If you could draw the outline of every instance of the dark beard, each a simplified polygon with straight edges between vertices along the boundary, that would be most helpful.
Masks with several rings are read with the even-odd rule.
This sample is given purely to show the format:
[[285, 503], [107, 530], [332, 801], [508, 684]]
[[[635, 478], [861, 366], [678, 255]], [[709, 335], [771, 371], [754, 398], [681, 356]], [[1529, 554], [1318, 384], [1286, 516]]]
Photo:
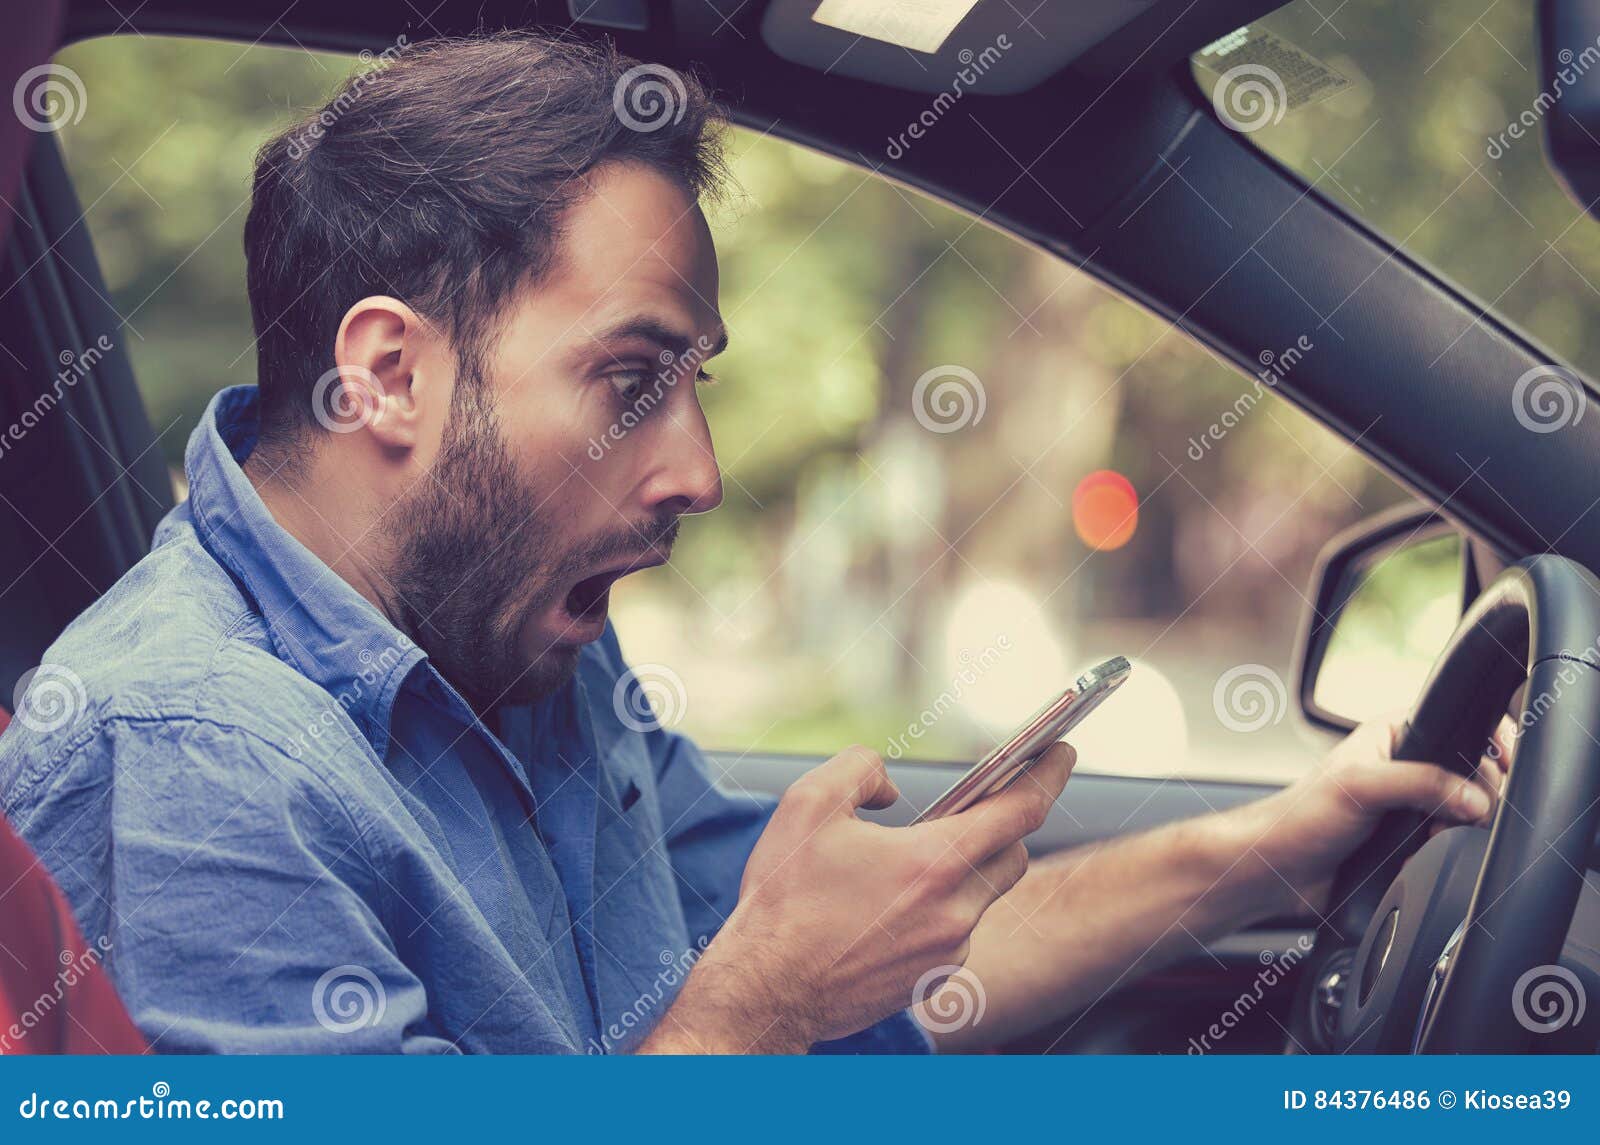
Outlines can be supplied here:
[[500, 703], [532, 703], [564, 686], [576, 670], [578, 647], [550, 645], [529, 659], [518, 645], [524, 619], [554, 602], [552, 597], [608, 561], [636, 554], [652, 542], [669, 546], [676, 531], [676, 517], [638, 530], [624, 526], [573, 553], [561, 554], [555, 541], [560, 497], [533, 486], [521, 473], [501, 435], [492, 409], [481, 398], [483, 387], [474, 385], [465, 397], [459, 395], [431, 476], [393, 512], [403, 530], [391, 574], [396, 622], [481, 716]]

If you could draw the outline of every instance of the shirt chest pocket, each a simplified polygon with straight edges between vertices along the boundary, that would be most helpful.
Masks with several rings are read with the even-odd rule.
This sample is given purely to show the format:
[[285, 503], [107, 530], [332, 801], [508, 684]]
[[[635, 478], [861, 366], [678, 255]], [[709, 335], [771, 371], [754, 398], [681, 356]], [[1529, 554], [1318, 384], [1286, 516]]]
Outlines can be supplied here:
[[602, 963], [602, 993], [609, 1013], [632, 1004], [633, 999], [660, 986], [655, 981], [664, 966], [685, 952], [688, 940], [677, 884], [665, 842], [672, 825], [663, 823], [660, 799], [649, 754], [641, 736], [630, 734], [617, 737], [604, 757], [595, 864], [595, 922], [598, 939], [613, 956]]
[[622, 735], [615, 738], [605, 753], [599, 815], [599, 838], [605, 842], [626, 846], [630, 840], [636, 845], [626, 848], [641, 854], [661, 841], [664, 827], [650, 758], [641, 738], [635, 735]]
[[[672, 826], [663, 822], [660, 797], [647, 748], [639, 735], [619, 736], [606, 756], [595, 862], [597, 900], [607, 908], [618, 907], [641, 924], [646, 917], [656, 920], [654, 926], [675, 937], [682, 924], [677, 885], [666, 843]], [[671, 943], [652, 942], [653, 955]]]

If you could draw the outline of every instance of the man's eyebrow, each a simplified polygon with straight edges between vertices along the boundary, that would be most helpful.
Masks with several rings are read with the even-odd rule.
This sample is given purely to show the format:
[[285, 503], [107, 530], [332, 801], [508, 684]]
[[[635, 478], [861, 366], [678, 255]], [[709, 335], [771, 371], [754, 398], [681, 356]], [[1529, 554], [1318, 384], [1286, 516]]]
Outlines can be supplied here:
[[[680, 354], [702, 346], [710, 339], [704, 335], [696, 336], [675, 328], [655, 318], [642, 316], [628, 319], [591, 336], [594, 342], [603, 343], [633, 338], [648, 340]], [[723, 352], [729, 343], [729, 336], [725, 327], [720, 329], [718, 339], [708, 348], [700, 351], [703, 358], [713, 357]]]

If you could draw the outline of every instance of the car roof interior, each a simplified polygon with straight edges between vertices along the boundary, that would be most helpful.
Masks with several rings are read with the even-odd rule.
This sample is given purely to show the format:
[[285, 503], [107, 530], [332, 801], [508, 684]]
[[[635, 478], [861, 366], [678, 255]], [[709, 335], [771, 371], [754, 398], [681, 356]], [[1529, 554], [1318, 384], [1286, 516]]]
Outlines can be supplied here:
[[[707, 77], [740, 125], [798, 142], [950, 202], [979, 221], [1057, 255], [1152, 310], [1248, 375], [1260, 355], [1308, 339], [1316, 346], [1274, 388], [1346, 438], [1504, 558], [1554, 550], [1600, 571], [1600, 512], [1590, 488], [1600, 445], [1600, 417], [1577, 421], [1558, 436], [1525, 433], [1513, 417], [1510, 393], [1519, 375], [1557, 359], [1263, 153], [1218, 118], [1191, 73], [1190, 54], [1280, 5], [1272, 0], [1104, 0], [1091, 6], [979, 0], [939, 51], [918, 53], [815, 21], [818, 0], [362, 0], [336, 5], [260, 0], [75, 1], [64, 9], [64, 42], [111, 34], [186, 35], [351, 52], [488, 29], [533, 27], [614, 38], [623, 52]], [[886, 146], [919, 120], [978, 50], [1005, 36], [1019, 65], [969, 81], [971, 94], [943, 107], [938, 127], [903, 147]], [[58, 223], [70, 242], [89, 242], [74, 216], [69, 189], [53, 146], [36, 144], [22, 212], [71, 211]], [[163, 509], [158, 459], [135, 465], [122, 516], [147, 528]], [[70, 555], [102, 589], [139, 554], [137, 527], [113, 553]], [[143, 426], [143, 410], [122, 408], [95, 432]], [[42, 629], [62, 623], [85, 603], [74, 599], [38, 616]], [[26, 228], [14, 228], [12, 258], [31, 264]], [[72, 577], [47, 561], [32, 574], [56, 585]], [[0, 324], [44, 320], [0, 303]], [[90, 309], [97, 288], [60, 276]], [[1230, 226], [1221, 225], [1211, 203], [1227, 204]], [[0, 522], [8, 533], [25, 536], [21, 522]]]

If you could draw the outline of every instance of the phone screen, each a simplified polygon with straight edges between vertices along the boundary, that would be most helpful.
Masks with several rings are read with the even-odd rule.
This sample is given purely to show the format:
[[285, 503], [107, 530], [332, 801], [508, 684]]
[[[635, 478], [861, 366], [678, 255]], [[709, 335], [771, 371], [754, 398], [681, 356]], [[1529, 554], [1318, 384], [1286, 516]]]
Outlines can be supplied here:
[[1045, 704], [912, 821], [916, 824], [956, 813], [1013, 783], [1053, 744], [1065, 736], [1125, 681], [1132, 670], [1128, 659], [1119, 656], [1107, 660], [1079, 676], [1073, 684]]

